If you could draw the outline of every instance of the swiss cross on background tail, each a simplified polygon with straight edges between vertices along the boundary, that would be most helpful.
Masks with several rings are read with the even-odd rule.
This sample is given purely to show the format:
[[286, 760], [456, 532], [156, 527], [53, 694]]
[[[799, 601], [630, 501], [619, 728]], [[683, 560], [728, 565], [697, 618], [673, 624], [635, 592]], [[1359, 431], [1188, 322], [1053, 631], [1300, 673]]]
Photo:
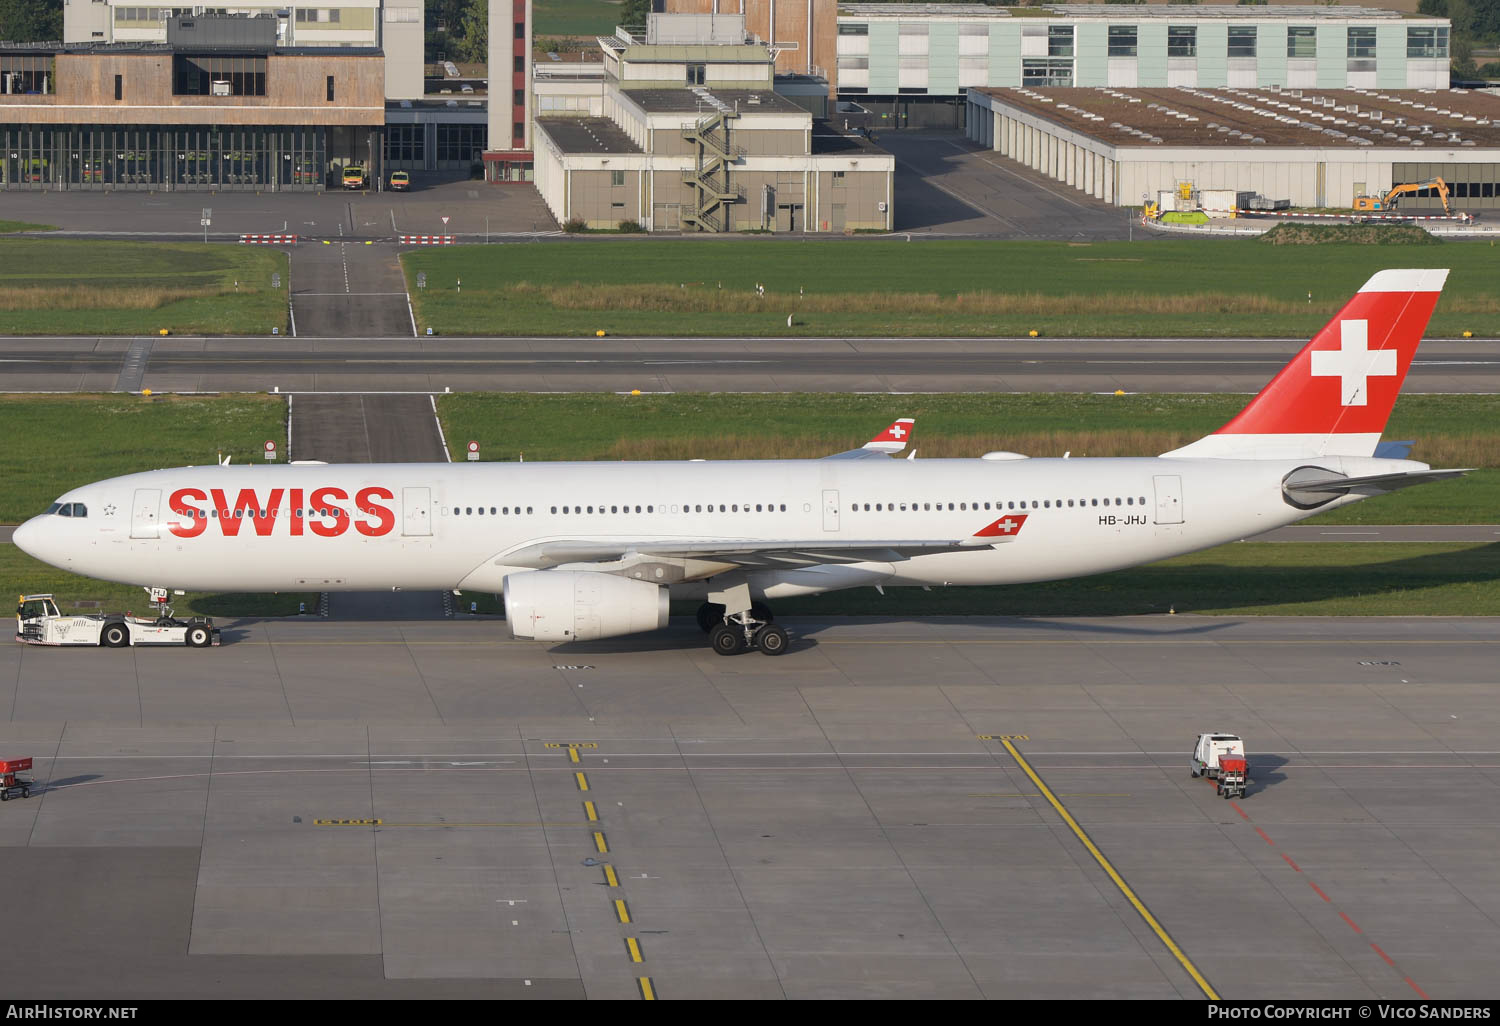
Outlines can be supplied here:
[[864, 449], [892, 453], [901, 451], [907, 444], [911, 433], [914, 427], [914, 418], [899, 418], [886, 429], [865, 444]]
[[1165, 455], [1228, 457], [1295, 457], [1325, 455], [1369, 456], [1374, 453], [1449, 272], [1441, 269], [1395, 269], [1377, 272], [1241, 412], [1217, 432]]

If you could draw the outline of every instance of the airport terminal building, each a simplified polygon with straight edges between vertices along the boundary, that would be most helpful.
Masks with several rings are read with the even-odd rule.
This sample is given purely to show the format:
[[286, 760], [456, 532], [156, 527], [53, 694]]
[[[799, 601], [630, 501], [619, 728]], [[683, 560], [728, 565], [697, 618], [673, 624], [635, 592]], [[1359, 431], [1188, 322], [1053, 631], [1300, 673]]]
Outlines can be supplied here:
[[365, 47], [299, 48], [276, 46], [274, 19], [212, 17], [174, 16], [165, 41], [0, 46], [0, 135], [4, 144], [0, 186], [6, 189], [174, 189], [313, 190], [323, 188], [331, 161], [377, 164], [385, 115], [382, 52]]

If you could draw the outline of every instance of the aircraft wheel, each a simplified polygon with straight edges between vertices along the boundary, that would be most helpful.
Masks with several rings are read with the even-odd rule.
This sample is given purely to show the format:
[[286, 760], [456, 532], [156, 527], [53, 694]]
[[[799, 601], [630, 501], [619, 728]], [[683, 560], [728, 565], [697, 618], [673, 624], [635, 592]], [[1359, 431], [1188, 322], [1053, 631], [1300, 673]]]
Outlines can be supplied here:
[[697, 623], [701, 631], [706, 634], [711, 633], [718, 625], [722, 624], [725, 608], [722, 604], [703, 602], [696, 612]]
[[732, 656], [742, 652], [747, 648], [743, 628], [736, 624], [722, 624], [713, 630], [710, 638], [711, 646], [716, 653], [722, 656]]
[[211, 635], [209, 629], [203, 626], [194, 626], [187, 629], [185, 633], [185, 640], [188, 647], [208, 647], [211, 641]]
[[767, 624], [759, 629], [755, 636], [755, 646], [764, 654], [770, 656], [779, 656], [786, 652], [789, 642], [788, 635], [784, 628], [774, 624]]
[[104, 646], [113, 648], [126, 647], [129, 642], [129, 631], [123, 624], [113, 623], [105, 626], [102, 632], [101, 639]]

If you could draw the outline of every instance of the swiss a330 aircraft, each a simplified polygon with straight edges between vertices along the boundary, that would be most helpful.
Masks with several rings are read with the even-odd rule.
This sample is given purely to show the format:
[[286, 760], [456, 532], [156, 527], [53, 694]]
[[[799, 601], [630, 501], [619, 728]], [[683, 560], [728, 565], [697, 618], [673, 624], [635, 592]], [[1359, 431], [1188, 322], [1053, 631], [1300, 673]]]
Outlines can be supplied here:
[[899, 459], [914, 423], [903, 417], [862, 448], [812, 460], [347, 465], [207, 466], [131, 474], [70, 490], [13, 534], [21, 549], [59, 568], [96, 578], [158, 588], [248, 592], [445, 589], [501, 593], [513, 636], [547, 642], [585, 641], [665, 628], [670, 598], [700, 598], [698, 620], [716, 652], [782, 654], [789, 641], [768, 605], [778, 599], [859, 587], [1003, 585], [1089, 575], [1131, 567], [1254, 535], [1383, 492], [1462, 474], [1409, 460], [1404, 443], [1380, 443], [1383, 430], [1448, 273], [1445, 269], [1378, 272], [1237, 416], [1211, 435], [1154, 458], [1030, 458], [1003, 452], [970, 459]]

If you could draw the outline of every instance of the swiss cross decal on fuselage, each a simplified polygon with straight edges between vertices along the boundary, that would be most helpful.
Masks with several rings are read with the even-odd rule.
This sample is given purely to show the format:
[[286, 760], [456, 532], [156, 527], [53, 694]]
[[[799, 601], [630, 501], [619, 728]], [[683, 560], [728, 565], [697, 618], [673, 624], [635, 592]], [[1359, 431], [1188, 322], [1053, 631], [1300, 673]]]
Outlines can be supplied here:
[[1370, 351], [1368, 347], [1368, 321], [1351, 319], [1340, 321], [1340, 347], [1311, 352], [1311, 374], [1316, 377], [1336, 376], [1341, 379], [1340, 404], [1346, 407], [1368, 405], [1368, 378], [1380, 376], [1391, 377], [1398, 373], [1397, 353], [1393, 350]]
[[[239, 537], [245, 520], [252, 526], [246, 537], [268, 537], [277, 533], [299, 536], [338, 537], [352, 528], [361, 536], [378, 537], [392, 533], [396, 519], [392, 508], [376, 500], [394, 501], [393, 491], [381, 486], [367, 486], [355, 492], [352, 511], [346, 508], [350, 495], [340, 487], [270, 489], [263, 495], [250, 488], [241, 488], [232, 500], [224, 489], [181, 488], [170, 493], [169, 508], [178, 519], [168, 524], [171, 535], [182, 539], [203, 535], [211, 521], [217, 523], [220, 536]], [[289, 525], [279, 533], [278, 523]]]
[[1028, 514], [1009, 514], [998, 519], [975, 533], [974, 537], [1012, 537], [1018, 534], [1027, 519]]

